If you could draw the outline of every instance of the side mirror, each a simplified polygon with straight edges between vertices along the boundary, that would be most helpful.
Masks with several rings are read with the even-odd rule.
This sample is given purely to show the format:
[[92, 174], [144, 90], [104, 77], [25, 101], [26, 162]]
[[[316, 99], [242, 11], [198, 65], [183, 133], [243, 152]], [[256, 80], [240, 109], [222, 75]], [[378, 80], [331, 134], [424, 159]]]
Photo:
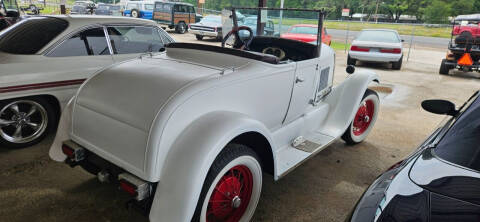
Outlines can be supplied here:
[[403, 39], [401, 39], [401, 42], [405, 42], [405, 40]]
[[427, 111], [436, 114], [447, 115], [454, 116], [458, 114], [458, 110], [456, 110], [455, 106], [456, 105], [451, 102], [446, 100], [426, 100], [421, 103], [422, 108]]

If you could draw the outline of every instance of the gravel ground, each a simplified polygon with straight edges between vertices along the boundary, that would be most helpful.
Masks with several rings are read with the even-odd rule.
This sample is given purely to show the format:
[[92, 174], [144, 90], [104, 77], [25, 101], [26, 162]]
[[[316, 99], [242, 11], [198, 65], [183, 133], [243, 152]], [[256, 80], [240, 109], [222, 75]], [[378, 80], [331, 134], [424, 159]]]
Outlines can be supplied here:
[[[450, 76], [437, 75], [442, 53], [430, 50], [418, 50], [401, 71], [391, 71], [388, 66], [372, 64], [362, 64], [356, 69], [372, 69], [381, 76], [381, 86], [390, 88], [392, 93], [382, 93], [382, 102], [381, 111], [374, 129], [364, 143], [354, 146], [346, 146], [342, 141], [338, 141], [280, 180], [274, 182], [271, 176], [265, 175], [262, 197], [253, 220], [258, 221], [343, 221], [365, 189], [380, 173], [410, 153], [444, 117], [427, 113], [420, 108], [420, 102], [425, 99], [434, 98], [448, 99], [459, 105], [467, 99], [480, 85], [479, 75], [469, 74], [458, 74]], [[51, 161], [48, 156], [48, 150], [53, 136], [51, 136], [41, 144], [29, 148], [13, 150], [0, 148], [0, 221], [76, 221], [80, 222], [103, 221], [148, 221], [145, 217], [135, 211], [127, 211], [124, 207], [128, 197], [114, 186], [97, 182], [96, 178], [78, 168], [71, 169], [67, 165]], [[335, 83], [341, 82], [346, 76], [345, 72], [346, 54], [338, 51]], [[179, 41], [196, 41], [192, 35], [173, 35]], [[211, 40], [206, 40], [207, 44], [219, 44]]]

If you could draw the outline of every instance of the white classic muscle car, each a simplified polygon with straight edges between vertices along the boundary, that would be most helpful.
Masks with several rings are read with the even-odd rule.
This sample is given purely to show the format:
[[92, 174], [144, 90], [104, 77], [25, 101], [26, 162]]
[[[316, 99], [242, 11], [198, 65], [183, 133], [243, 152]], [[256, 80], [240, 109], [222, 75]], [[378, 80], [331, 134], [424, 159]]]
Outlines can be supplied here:
[[[323, 44], [313, 44], [270, 36], [253, 35], [251, 28], [234, 26], [223, 41], [223, 46], [231, 35], [236, 36], [233, 48], [185, 43], [170, 43], [166, 48], [166, 52], [142, 57], [113, 66], [98, 73], [83, 84], [62, 115], [56, 138], [50, 150], [50, 158], [74, 166], [78, 165], [98, 176], [100, 181], [116, 181], [123, 190], [131, 194], [133, 199], [130, 203], [143, 209], [148, 213], [151, 221], [250, 221], [259, 200], [262, 184], [262, 172], [270, 173], [277, 180], [340, 137], [350, 144], [362, 142], [372, 129], [379, 111], [379, 99], [376, 93], [366, 87], [373, 81], [378, 81], [378, 76], [373, 72], [359, 71], [337, 86], [332, 85], [335, 62], [333, 49]], [[323, 11], [301, 10], [301, 14], [312, 13], [318, 17], [320, 31], [322, 26]], [[238, 33], [242, 30], [250, 33], [248, 39], [241, 39]], [[263, 9], [274, 15], [278, 13], [278, 9]]]
[[142, 53], [153, 51], [158, 52], [165, 44], [174, 41], [166, 32], [151, 21], [123, 17], [97, 16], [43, 16], [26, 19], [0, 33], [0, 147], [24, 147], [32, 145], [41, 141], [47, 133], [55, 128], [62, 109], [84, 81], [98, 70], [118, 62], [138, 57]]

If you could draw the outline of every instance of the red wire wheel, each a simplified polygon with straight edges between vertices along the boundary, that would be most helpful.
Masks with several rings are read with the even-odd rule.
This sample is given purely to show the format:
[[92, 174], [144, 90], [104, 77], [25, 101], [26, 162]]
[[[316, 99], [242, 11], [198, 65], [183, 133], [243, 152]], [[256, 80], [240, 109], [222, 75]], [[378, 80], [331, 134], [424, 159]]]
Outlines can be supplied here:
[[228, 222], [235, 222], [240, 220], [246, 211], [252, 197], [253, 183], [253, 177], [249, 168], [244, 165], [238, 165], [228, 170], [223, 176], [216, 185], [210, 197], [207, 208], [206, 221], [211, 222], [223, 221]]
[[359, 136], [363, 134], [369, 127], [371, 122], [374, 117], [375, 111], [375, 105], [373, 101], [371, 100], [367, 100], [362, 103], [357, 112], [353, 121], [353, 133], [355, 136]]

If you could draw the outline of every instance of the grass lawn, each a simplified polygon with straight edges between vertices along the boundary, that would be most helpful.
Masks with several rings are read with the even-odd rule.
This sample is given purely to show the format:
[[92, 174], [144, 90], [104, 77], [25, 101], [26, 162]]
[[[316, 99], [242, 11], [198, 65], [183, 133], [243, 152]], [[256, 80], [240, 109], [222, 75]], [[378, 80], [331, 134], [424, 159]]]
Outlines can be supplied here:
[[[400, 34], [405, 35], [411, 35], [413, 30], [416, 36], [437, 37], [450, 38], [452, 28], [450, 26], [444, 27], [430, 27], [419, 25], [416, 26], [403, 24], [378, 24], [370, 23], [350, 22], [349, 26], [349, 30], [358, 31], [365, 29], [392, 29], [397, 30]], [[348, 22], [326, 21], [325, 28], [347, 30]]]
[[[343, 42], [336, 41], [332, 41], [330, 47], [335, 50], [344, 50], [346, 45], [345, 42], [341, 41]], [[347, 50], [349, 49], [350, 45], [351, 44], [347, 44]]]
[[[382, 24], [354, 22], [332, 21], [325, 21], [324, 26], [328, 29], [333, 29], [346, 30], [359, 31], [363, 29], [393, 29], [398, 31], [402, 35], [411, 35], [413, 30], [415, 36], [437, 37], [450, 38], [451, 30], [452, 30], [451, 26], [439, 27], [429, 27], [421, 25], [416, 25], [400, 24]], [[311, 19], [289, 19], [287, 18], [282, 21], [283, 25], [289, 26], [297, 24], [318, 24], [318, 21]], [[271, 19], [275, 24], [279, 24], [279, 19]]]

